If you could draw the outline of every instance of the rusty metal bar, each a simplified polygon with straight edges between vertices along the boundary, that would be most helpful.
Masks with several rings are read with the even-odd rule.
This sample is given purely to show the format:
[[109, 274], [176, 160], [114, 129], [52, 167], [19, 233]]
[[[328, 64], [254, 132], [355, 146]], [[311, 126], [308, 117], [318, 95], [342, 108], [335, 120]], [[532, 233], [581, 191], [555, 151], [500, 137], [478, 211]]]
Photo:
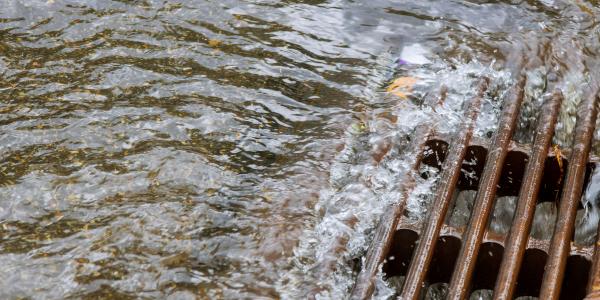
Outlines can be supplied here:
[[[406, 177], [406, 180], [401, 183], [400, 190], [401, 191], [400, 198], [396, 203], [386, 210], [381, 218], [366, 256], [366, 262], [358, 276], [354, 287], [351, 294], [351, 299], [366, 299], [370, 297], [374, 290], [374, 281], [380, 264], [384, 261], [387, 256], [393, 240], [395, 230], [406, 205], [406, 200], [414, 188], [416, 183], [414, 175], [418, 171], [424, 154], [423, 153], [426, 143], [433, 133], [433, 127], [429, 126], [419, 126], [416, 131], [416, 136], [412, 141], [412, 147], [409, 149], [416, 149], [417, 155]], [[435, 111], [436, 106], [442, 106], [447, 96], [447, 86], [442, 86], [440, 92], [440, 98], [429, 101]]]
[[446, 214], [459, 178], [463, 160], [466, 154], [469, 143], [472, 137], [475, 124], [475, 120], [478, 115], [483, 96], [489, 85], [489, 79], [485, 78], [479, 82], [476, 96], [471, 100], [469, 108], [466, 113], [464, 122], [455, 143], [451, 147], [444, 163], [439, 187], [426, 224], [424, 230], [414, 254], [407, 274], [405, 283], [401, 293], [401, 299], [417, 299], [420, 293], [421, 287], [432, 259], [436, 243]]
[[567, 175], [560, 203], [557, 220], [550, 246], [550, 250], [541, 288], [541, 293], [539, 299], [557, 299], [559, 298], [568, 256], [570, 249], [577, 209], [581, 197], [586, 171], [586, 166], [592, 142], [598, 111], [598, 86], [594, 86], [590, 91], [591, 93], [579, 106], [577, 114], [577, 123], [575, 131], [575, 137], [572, 148]]
[[524, 95], [524, 88], [526, 80], [525, 75], [520, 75], [518, 81], [513, 87], [510, 93], [500, 119], [498, 130], [495, 134], [494, 140], [490, 148], [481, 180], [468, 226], [463, 239], [463, 243], [449, 287], [448, 299], [463, 299], [467, 298], [469, 292], [471, 279], [477, 261], [477, 257], [493, 206], [496, 196], [496, 192], [504, 163], [508, 152], [508, 148], [515, 128]]
[[542, 108], [535, 133], [535, 139], [520, 192], [518, 202], [505, 249], [493, 296], [496, 299], [513, 299], [516, 284], [526, 248], [529, 234], [532, 226], [535, 209], [544, 171], [545, 162], [552, 139], [560, 107], [563, 100], [563, 96], [560, 90], [556, 90], [550, 98], [546, 100]]

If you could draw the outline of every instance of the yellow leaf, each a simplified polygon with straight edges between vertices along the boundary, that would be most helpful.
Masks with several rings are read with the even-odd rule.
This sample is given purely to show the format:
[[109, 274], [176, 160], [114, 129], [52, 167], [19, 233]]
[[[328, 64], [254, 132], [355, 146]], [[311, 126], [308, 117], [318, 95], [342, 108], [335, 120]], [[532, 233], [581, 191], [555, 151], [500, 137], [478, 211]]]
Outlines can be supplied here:
[[399, 91], [393, 92], [391, 93], [401, 98], [406, 99], [407, 99], [407, 95], [405, 93]]
[[385, 90], [389, 93], [391, 93], [397, 96], [405, 99], [407, 98], [407, 94], [411, 92], [414, 85], [418, 80], [416, 78], [412, 77], [400, 77], [394, 80], [394, 82]]
[[563, 171], [563, 168], [562, 153], [558, 145], [554, 145], [553, 150], [555, 154], [557, 162], [562, 175]]

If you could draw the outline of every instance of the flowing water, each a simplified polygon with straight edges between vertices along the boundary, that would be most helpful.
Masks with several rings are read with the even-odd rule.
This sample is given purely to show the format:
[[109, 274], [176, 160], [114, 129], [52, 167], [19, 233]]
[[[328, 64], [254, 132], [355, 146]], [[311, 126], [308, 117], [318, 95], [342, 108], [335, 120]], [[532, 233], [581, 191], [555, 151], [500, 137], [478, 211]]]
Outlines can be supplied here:
[[[0, 265], [0, 298], [5, 299], [241, 299], [303, 299], [309, 296], [339, 300], [347, 295], [378, 218], [387, 205], [398, 200], [397, 186], [415, 154], [406, 146], [418, 125], [431, 126], [444, 133], [456, 132], [466, 100], [473, 96], [478, 78], [486, 75], [493, 81], [475, 130], [478, 137], [491, 137], [504, 96], [515, 78], [521, 57], [527, 59], [529, 82], [516, 138], [529, 143], [542, 96], [559, 87], [566, 94], [554, 143], [568, 149], [577, 103], [598, 70], [600, 38], [598, 22], [600, 5], [597, 1], [409, 1], [229, 0], [207, 1], [177, 0], [2, 0], [0, 6]], [[436, 169], [422, 169], [426, 176], [409, 197], [408, 215], [422, 219], [436, 183]], [[414, 86], [412, 92], [386, 93], [385, 87], [397, 76]], [[598, 221], [595, 184], [586, 195], [591, 219]], [[423, 100], [437, 95], [444, 85], [448, 94], [444, 105], [430, 107]], [[391, 297], [393, 282], [379, 281], [377, 298]], [[596, 131], [595, 153], [600, 153], [600, 131]]]

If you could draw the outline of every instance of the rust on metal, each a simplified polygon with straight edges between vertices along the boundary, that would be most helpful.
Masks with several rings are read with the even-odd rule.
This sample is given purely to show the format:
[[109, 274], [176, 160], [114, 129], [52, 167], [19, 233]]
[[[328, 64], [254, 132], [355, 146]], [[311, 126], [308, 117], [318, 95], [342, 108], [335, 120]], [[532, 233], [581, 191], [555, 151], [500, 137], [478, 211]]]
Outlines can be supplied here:
[[[589, 234], [579, 230], [575, 233], [575, 219], [586, 216], [581, 198], [585, 184], [595, 184], [595, 168], [600, 167], [600, 158], [590, 153], [594, 136], [600, 100], [598, 83], [589, 89], [577, 112], [577, 120], [572, 147], [552, 147], [552, 140], [557, 124], [558, 116], [564, 97], [559, 89], [543, 99], [532, 145], [518, 143], [519, 135], [513, 137], [524, 95], [525, 77], [522, 72], [504, 104], [497, 131], [490, 144], [488, 139], [472, 136], [484, 93], [490, 84], [488, 79], [480, 79], [476, 96], [472, 98], [457, 136], [437, 133], [432, 128], [418, 128], [411, 145], [417, 155], [410, 171], [400, 185], [400, 200], [386, 211], [377, 228], [365, 261], [352, 291], [352, 299], [369, 299], [375, 290], [375, 278], [381, 267], [385, 278], [395, 285], [399, 299], [421, 299], [437, 292], [446, 299], [467, 299], [484, 289], [496, 299], [510, 299], [526, 296], [542, 299], [600, 299], [600, 227], [596, 227], [596, 245], [588, 245]], [[432, 203], [424, 220], [415, 220], [404, 214], [406, 202], [414, 187], [421, 165], [437, 168], [440, 174]], [[423, 103], [434, 110], [445, 98], [446, 92], [443, 88], [438, 99], [427, 98]], [[439, 284], [447, 285], [448, 289], [439, 289]], [[543, 230], [544, 225], [554, 231], [550, 232]]]
[[493, 208], [496, 193], [502, 170], [508, 151], [509, 144], [517, 122], [519, 112], [524, 96], [525, 76], [521, 75], [518, 81], [514, 86], [507, 101], [507, 104], [503, 110], [498, 129], [496, 133], [488, 156], [470, 220], [463, 242], [461, 251], [457, 262], [457, 266], [451, 280], [449, 288], [449, 299], [464, 299], [469, 291], [471, 278], [475, 268], [476, 258], [482, 244], [483, 235], [488, 224], [489, 217]]
[[[560, 106], [563, 100], [563, 96], [559, 89], [553, 93], [552, 97], [546, 100], [542, 108], [535, 133], [535, 139], [519, 196], [515, 213], [506, 245], [499, 273], [493, 295], [494, 299], [513, 299], [517, 281], [521, 266], [523, 261], [528, 239], [533, 221], [534, 213], [542, 180], [545, 163], [554, 131]], [[560, 161], [562, 164], [562, 158], [557, 157]]]
[[575, 136], [570, 156], [568, 170], [566, 175], [565, 188], [563, 191], [561, 199], [553, 236], [550, 245], [549, 253], [541, 288], [540, 299], [558, 299], [560, 295], [562, 284], [567, 266], [567, 261], [574, 231], [577, 210], [582, 193], [586, 172], [586, 167], [591, 147], [598, 111], [597, 112], [598, 102], [598, 87], [594, 86], [587, 97], [578, 108], [578, 114]]
[[[442, 225], [428, 274], [422, 288], [427, 289], [431, 284], [446, 283], [450, 281], [465, 233], [464, 227], [457, 227], [446, 222]], [[424, 221], [415, 221], [403, 215], [398, 223], [388, 255], [383, 267], [383, 271], [388, 279], [406, 274], [419, 238], [422, 234]], [[550, 246], [549, 240], [530, 237], [526, 242], [514, 297], [527, 296], [538, 297], [547, 256]], [[503, 255], [502, 251], [505, 247], [506, 235], [493, 232], [488, 229], [484, 235], [480, 252], [477, 258], [476, 271], [471, 283], [474, 290], [483, 289], [492, 290], [497, 279]], [[572, 244], [570, 248], [564, 288], [568, 294], [575, 296], [566, 299], [580, 299], [584, 298], [588, 271], [594, 250], [592, 246]], [[504, 166], [511, 166], [512, 173], [504, 172], [497, 192], [498, 196], [517, 196], [526, 171], [526, 166], [532, 149], [527, 145], [511, 143]], [[471, 182], [467, 173], [474, 172], [478, 178], [483, 172], [488, 143], [485, 139], [473, 137], [467, 150], [467, 154], [462, 165], [463, 172], [457, 184], [457, 191], [475, 190], [479, 185], [478, 181]], [[555, 193], [561, 189], [556, 178], [559, 168], [555, 151], [546, 152], [543, 174], [537, 200], [552, 203]], [[454, 138], [448, 135], [433, 135], [427, 143], [428, 150], [421, 163], [433, 167], [440, 167], [439, 160], [445, 161], [448, 150], [448, 142]], [[600, 158], [593, 155], [587, 165], [587, 173], [591, 173], [594, 166], [598, 164]], [[570, 156], [571, 150], [567, 148], [562, 151], [566, 158]], [[522, 171], [513, 168], [512, 166], [521, 166]], [[513, 179], [513, 183], [506, 181], [509, 176]], [[568, 166], [568, 160], [564, 159], [563, 163]], [[477, 164], [470, 164], [475, 160]]]
[[415, 253], [420, 254], [415, 256], [411, 262], [401, 296], [404, 299], [416, 299], [418, 296], [429, 265], [433, 257], [433, 253], [446, 214], [460, 175], [463, 160], [467, 153], [467, 149], [472, 137], [475, 124], [475, 120], [478, 115], [483, 96], [489, 85], [489, 79], [485, 78], [479, 82], [477, 94], [471, 101], [470, 106], [466, 113], [466, 120], [455, 142], [450, 148], [442, 169], [442, 173], [440, 181], [441, 185], [438, 189], [431, 211], [428, 217], [428, 221], [421, 237]]
[[[429, 126], [419, 126], [416, 131], [415, 138], [411, 140], [412, 149], [416, 149], [417, 155], [412, 165], [401, 184], [400, 188], [401, 192], [400, 198], [396, 203], [386, 210], [381, 218], [366, 256], [366, 262], [358, 276], [351, 295], [351, 299], [365, 299], [371, 296], [374, 289], [374, 282], [379, 266], [385, 259], [392, 243], [396, 227], [406, 205], [406, 200], [411, 192], [414, 188], [416, 182], [413, 176], [418, 171], [423, 155], [423, 151], [427, 142], [433, 133], [433, 128]], [[433, 109], [443, 104], [447, 96], [447, 87], [442, 85], [438, 99], [431, 99], [430, 103]]]

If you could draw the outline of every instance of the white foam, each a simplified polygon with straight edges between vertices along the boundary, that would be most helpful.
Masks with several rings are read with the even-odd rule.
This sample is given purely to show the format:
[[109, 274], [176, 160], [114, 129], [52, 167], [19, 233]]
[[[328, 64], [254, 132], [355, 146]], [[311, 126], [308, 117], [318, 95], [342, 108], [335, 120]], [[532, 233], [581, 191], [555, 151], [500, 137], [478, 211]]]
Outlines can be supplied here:
[[400, 59], [407, 62], [411, 64], [417, 64], [419, 65], [428, 64], [432, 62], [426, 57], [431, 55], [429, 50], [425, 48], [419, 44], [410, 44], [412, 45], [405, 46], [402, 50], [400, 57]]

